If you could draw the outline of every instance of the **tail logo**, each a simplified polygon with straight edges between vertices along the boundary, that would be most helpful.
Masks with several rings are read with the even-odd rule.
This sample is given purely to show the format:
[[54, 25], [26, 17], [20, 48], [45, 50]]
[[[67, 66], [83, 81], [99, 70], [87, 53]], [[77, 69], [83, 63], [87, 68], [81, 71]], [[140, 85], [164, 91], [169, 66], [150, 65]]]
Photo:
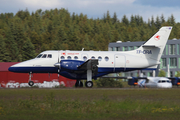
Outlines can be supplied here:
[[157, 41], [160, 40], [160, 36], [158, 35], [157, 35], [153, 38]]

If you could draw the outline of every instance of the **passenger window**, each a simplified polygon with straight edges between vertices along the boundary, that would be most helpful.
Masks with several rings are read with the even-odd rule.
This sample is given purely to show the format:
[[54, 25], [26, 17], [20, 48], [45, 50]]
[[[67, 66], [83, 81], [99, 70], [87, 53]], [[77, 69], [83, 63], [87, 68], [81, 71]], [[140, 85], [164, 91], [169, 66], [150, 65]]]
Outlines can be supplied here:
[[48, 58], [52, 58], [52, 54], [48, 54]]
[[78, 59], [78, 57], [76, 56], [74, 56], [74, 59]]
[[101, 61], [102, 59], [101, 55], [100, 57], [99, 55], [98, 60]]
[[44, 54], [40, 54], [35, 58], [42, 58], [40, 57]]
[[85, 57], [84, 55], [83, 60], [86, 61], [87, 59], [86, 55]]
[[64, 59], [66, 58], [63, 56], [61, 56], [62, 61]]
[[69, 56], [66, 58], [70, 60], [71, 58], [71, 56]]
[[46, 58], [47, 54], [45, 54], [41, 57], [43, 58]]
[[109, 59], [110, 58], [106, 56], [105, 59], [105, 61], [108, 61]]
[[94, 55], [93, 57], [92, 55], [91, 59], [95, 59]]

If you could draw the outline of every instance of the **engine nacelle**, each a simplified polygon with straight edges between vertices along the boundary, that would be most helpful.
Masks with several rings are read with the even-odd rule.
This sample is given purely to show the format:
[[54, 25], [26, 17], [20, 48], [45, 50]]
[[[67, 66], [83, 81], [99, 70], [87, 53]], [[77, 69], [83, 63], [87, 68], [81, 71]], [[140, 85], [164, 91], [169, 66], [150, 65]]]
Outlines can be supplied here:
[[174, 77], [176, 78], [170, 78], [172, 83], [172, 85], [176, 85], [179, 86], [180, 84], [180, 78], [178, 77]]
[[61, 60], [60, 63], [60, 68], [63, 70], [64, 69], [72, 71], [80, 71], [80, 69], [78, 69], [79, 66], [84, 63], [84, 61], [74, 60]]
[[138, 85], [138, 79], [133, 77], [132, 79], [128, 79], [128, 85]]

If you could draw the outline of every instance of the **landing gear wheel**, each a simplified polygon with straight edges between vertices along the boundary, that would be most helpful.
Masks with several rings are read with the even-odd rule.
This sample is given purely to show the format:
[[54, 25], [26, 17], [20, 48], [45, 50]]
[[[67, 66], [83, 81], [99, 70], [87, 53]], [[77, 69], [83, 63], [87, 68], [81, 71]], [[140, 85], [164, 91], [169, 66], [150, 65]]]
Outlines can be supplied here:
[[28, 82], [29, 86], [33, 86], [34, 84], [34, 82], [32, 81], [30, 81]]
[[83, 87], [83, 83], [81, 81], [77, 80], [75, 84], [75, 87]]
[[83, 84], [80, 80], [80, 87], [83, 87]]
[[86, 87], [91, 88], [93, 87], [93, 82], [92, 81], [88, 81], [85, 83]]
[[78, 87], [78, 81], [76, 81], [75, 86], [76, 87]]

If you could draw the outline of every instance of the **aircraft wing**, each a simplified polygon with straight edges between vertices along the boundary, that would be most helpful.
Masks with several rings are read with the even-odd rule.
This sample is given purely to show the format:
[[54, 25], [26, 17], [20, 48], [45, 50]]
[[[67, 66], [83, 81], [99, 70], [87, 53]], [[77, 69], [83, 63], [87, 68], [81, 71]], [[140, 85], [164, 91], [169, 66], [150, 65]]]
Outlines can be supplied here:
[[108, 76], [104, 76], [100, 78], [110, 78], [123, 79], [134, 79], [132, 78], [141, 79], [149, 79], [146, 77], [118, 77], [120, 76], [114, 77]]
[[[106, 76], [108, 77], [105, 76], [101, 78], [110, 78], [123, 79], [127, 79], [128, 81], [128, 85], [135, 85], [133, 86], [137, 85], [141, 85], [141, 86], [144, 85], [147, 80], [148, 82], [148, 78], [146, 77], [118, 77], [120, 76], [116, 77], [112, 77]], [[137, 82], [140, 80], [138, 79], [145, 79], [143, 80], [143, 85], [142, 82], [142, 80], [141, 81], [141, 82]]]
[[92, 70], [93, 73], [96, 74], [98, 73], [98, 66], [96, 66], [100, 63], [98, 63], [98, 59], [90, 59], [88, 60], [79, 66], [78, 65], [78, 69], [88, 70]]

